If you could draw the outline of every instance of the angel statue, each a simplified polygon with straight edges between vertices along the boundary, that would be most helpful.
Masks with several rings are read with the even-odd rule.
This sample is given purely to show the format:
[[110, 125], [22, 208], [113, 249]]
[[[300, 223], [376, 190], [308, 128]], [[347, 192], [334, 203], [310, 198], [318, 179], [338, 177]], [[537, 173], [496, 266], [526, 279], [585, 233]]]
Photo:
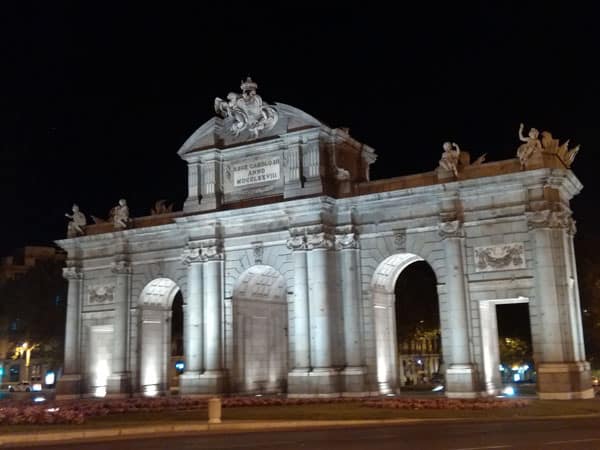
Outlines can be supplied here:
[[521, 169], [525, 169], [527, 162], [535, 152], [542, 152], [542, 146], [541, 142], [539, 138], [539, 131], [535, 128], [530, 129], [527, 138], [523, 134], [524, 125], [525, 124], [521, 123], [519, 129], [519, 139], [525, 143], [520, 145], [517, 151], [517, 155], [520, 161]]
[[457, 167], [459, 160], [460, 150], [459, 146], [455, 143], [447, 142], [443, 142], [443, 151], [442, 156], [439, 162], [439, 166], [443, 169], [452, 172], [454, 176], [458, 178], [458, 172]]
[[67, 233], [67, 237], [73, 237], [80, 236], [85, 234], [84, 228], [87, 224], [87, 220], [85, 216], [79, 209], [78, 205], [74, 204], [72, 207], [72, 214], [65, 213], [65, 216], [71, 220], [68, 224]]

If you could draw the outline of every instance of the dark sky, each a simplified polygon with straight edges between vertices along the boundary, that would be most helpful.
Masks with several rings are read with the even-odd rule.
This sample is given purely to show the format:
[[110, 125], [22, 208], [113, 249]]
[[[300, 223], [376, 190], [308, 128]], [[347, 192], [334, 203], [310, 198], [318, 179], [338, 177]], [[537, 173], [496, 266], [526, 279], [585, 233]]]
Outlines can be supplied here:
[[562, 2], [561, 8], [545, 4], [525, 6], [520, 2], [482, 2], [468, 7], [449, 2], [396, 3], [393, 10], [365, 2], [361, 6], [265, 7], [262, 2], [223, 3], [219, 9], [202, 2], [127, 3], [123, 2], [3, 2], [0, 8], [0, 182], [0, 255], [25, 244], [49, 242], [65, 236], [67, 221], [64, 215], [75, 201], [86, 214], [105, 217], [121, 196], [127, 199], [134, 216], [146, 215], [156, 199], [170, 199], [179, 210], [186, 195], [186, 166], [175, 153], [191, 133], [213, 115], [213, 99], [239, 89], [240, 79], [250, 74], [259, 84], [258, 92], [268, 103], [277, 101], [296, 106], [332, 126], [348, 126], [353, 136], [375, 148], [380, 158], [372, 168], [373, 179], [433, 170], [437, 166], [443, 140], [453, 140], [474, 156], [487, 152], [489, 160], [507, 159], [516, 155], [518, 123], [548, 131], [583, 147], [572, 168], [586, 187], [573, 206], [582, 238], [598, 224], [595, 208], [598, 180], [600, 77], [598, 62], [600, 39], [597, 10]]

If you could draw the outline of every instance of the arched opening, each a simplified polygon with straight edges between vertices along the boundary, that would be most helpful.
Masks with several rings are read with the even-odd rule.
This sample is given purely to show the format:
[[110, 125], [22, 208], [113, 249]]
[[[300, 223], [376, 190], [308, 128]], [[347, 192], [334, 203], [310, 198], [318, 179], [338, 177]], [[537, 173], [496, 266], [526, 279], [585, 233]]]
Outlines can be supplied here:
[[246, 270], [239, 278], [234, 287], [232, 296], [234, 359], [232, 390], [236, 392], [260, 394], [285, 392], [288, 368], [287, 363], [288, 357], [286, 285], [284, 277], [274, 268], [264, 265], [255, 265]]
[[[412, 327], [415, 332], [425, 324], [433, 328], [436, 322], [439, 329], [439, 311], [437, 317], [433, 311], [439, 308], [437, 300], [437, 281], [432, 269], [422, 258], [415, 254], [405, 253], [390, 256], [380, 263], [374, 273], [371, 284], [373, 300], [376, 339], [377, 379], [380, 393], [387, 394], [397, 392], [402, 382], [401, 375], [404, 376], [400, 366], [400, 353]], [[432, 375], [439, 371], [439, 359], [437, 365], [433, 363], [429, 369]], [[402, 273], [415, 263], [415, 268], [408, 271], [405, 278], [398, 280]], [[404, 317], [408, 317], [409, 326], [404, 325]], [[435, 349], [427, 347], [427, 351]]]
[[[182, 359], [183, 349], [182, 341], [183, 303], [182, 295], [177, 284], [168, 278], [158, 278], [147, 284], [140, 295], [139, 334], [139, 377], [140, 389], [144, 395], [152, 396], [168, 391], [171, 385], [177, 382], [177, 376], [174, 362], [172, 363], [173, 352], [181, 351], [181, 355], [175, 355], [177, 360]], [[177, 323], [173, 326], [174, 315]], [[181, 349], [177, 348], [181, 342]]]
[[526, 393], [534, 393], [534, 384], [536, 380], [532, 354], [533, 352], [529, 307], [529, 300], [524, 297], [479, 301], [479, 308], [481, 327], [483, 369], [486, 392], [490, 395], [495, 395], [502, 391], [505, 386], [514, 388], [515, 384], [521, 385], [519, 391]]
[[407, 266], [399, 275], [395, 285], [395, 302], [396, 336], [399, 358], [398, 366], [399, 372], [399, 385], [407, 389], [414, 389], [418, 390], [431, 389], [432, 385], [441, 379], [440, 367], [442, 362], [441, 347], [441, 336], [436, 276], [430, 266], [424, 261], [416, 261]]

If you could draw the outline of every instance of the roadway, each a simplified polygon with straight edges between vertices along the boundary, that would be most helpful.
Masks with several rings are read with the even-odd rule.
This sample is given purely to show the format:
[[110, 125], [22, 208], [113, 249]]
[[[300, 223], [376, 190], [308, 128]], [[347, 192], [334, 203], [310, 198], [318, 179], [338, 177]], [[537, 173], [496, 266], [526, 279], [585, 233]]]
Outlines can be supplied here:
[[49, 445], [10, 447], [1, 448], [38, 448], [42, 450], [187, 450], [203, 449], [226, 450], [276, 449], [347, 450], [369, 449], [386, 450], [435, 450], [538, 449], [558, 450], [562, 449], [577, 450], [600, 449], [600, 417], [541, 419], [529, 420], [520, 419], [485, 421], [433, 421], [397, 425], [284, 431], [271, 431], [247, 433], [228, 433], [206, 432], [186, 435], [176, 434], [123, 440], [65, 443]]

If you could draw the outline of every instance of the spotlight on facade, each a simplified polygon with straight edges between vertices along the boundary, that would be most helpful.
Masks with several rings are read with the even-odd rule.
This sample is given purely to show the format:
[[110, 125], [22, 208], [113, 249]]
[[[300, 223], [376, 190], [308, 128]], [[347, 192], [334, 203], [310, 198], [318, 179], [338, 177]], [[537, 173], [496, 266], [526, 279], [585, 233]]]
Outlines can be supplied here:
[[144, 386], [144, 395], [149, 397], [153, 397], [157, 395], [158, 394], [158, 390], [156, 385], [154, 384], [150, 385], [148, 385]]
[[106, 386], [97, 386], [94, 391], [94, 396], [97, 397], [105, 397], [106, 395]]

